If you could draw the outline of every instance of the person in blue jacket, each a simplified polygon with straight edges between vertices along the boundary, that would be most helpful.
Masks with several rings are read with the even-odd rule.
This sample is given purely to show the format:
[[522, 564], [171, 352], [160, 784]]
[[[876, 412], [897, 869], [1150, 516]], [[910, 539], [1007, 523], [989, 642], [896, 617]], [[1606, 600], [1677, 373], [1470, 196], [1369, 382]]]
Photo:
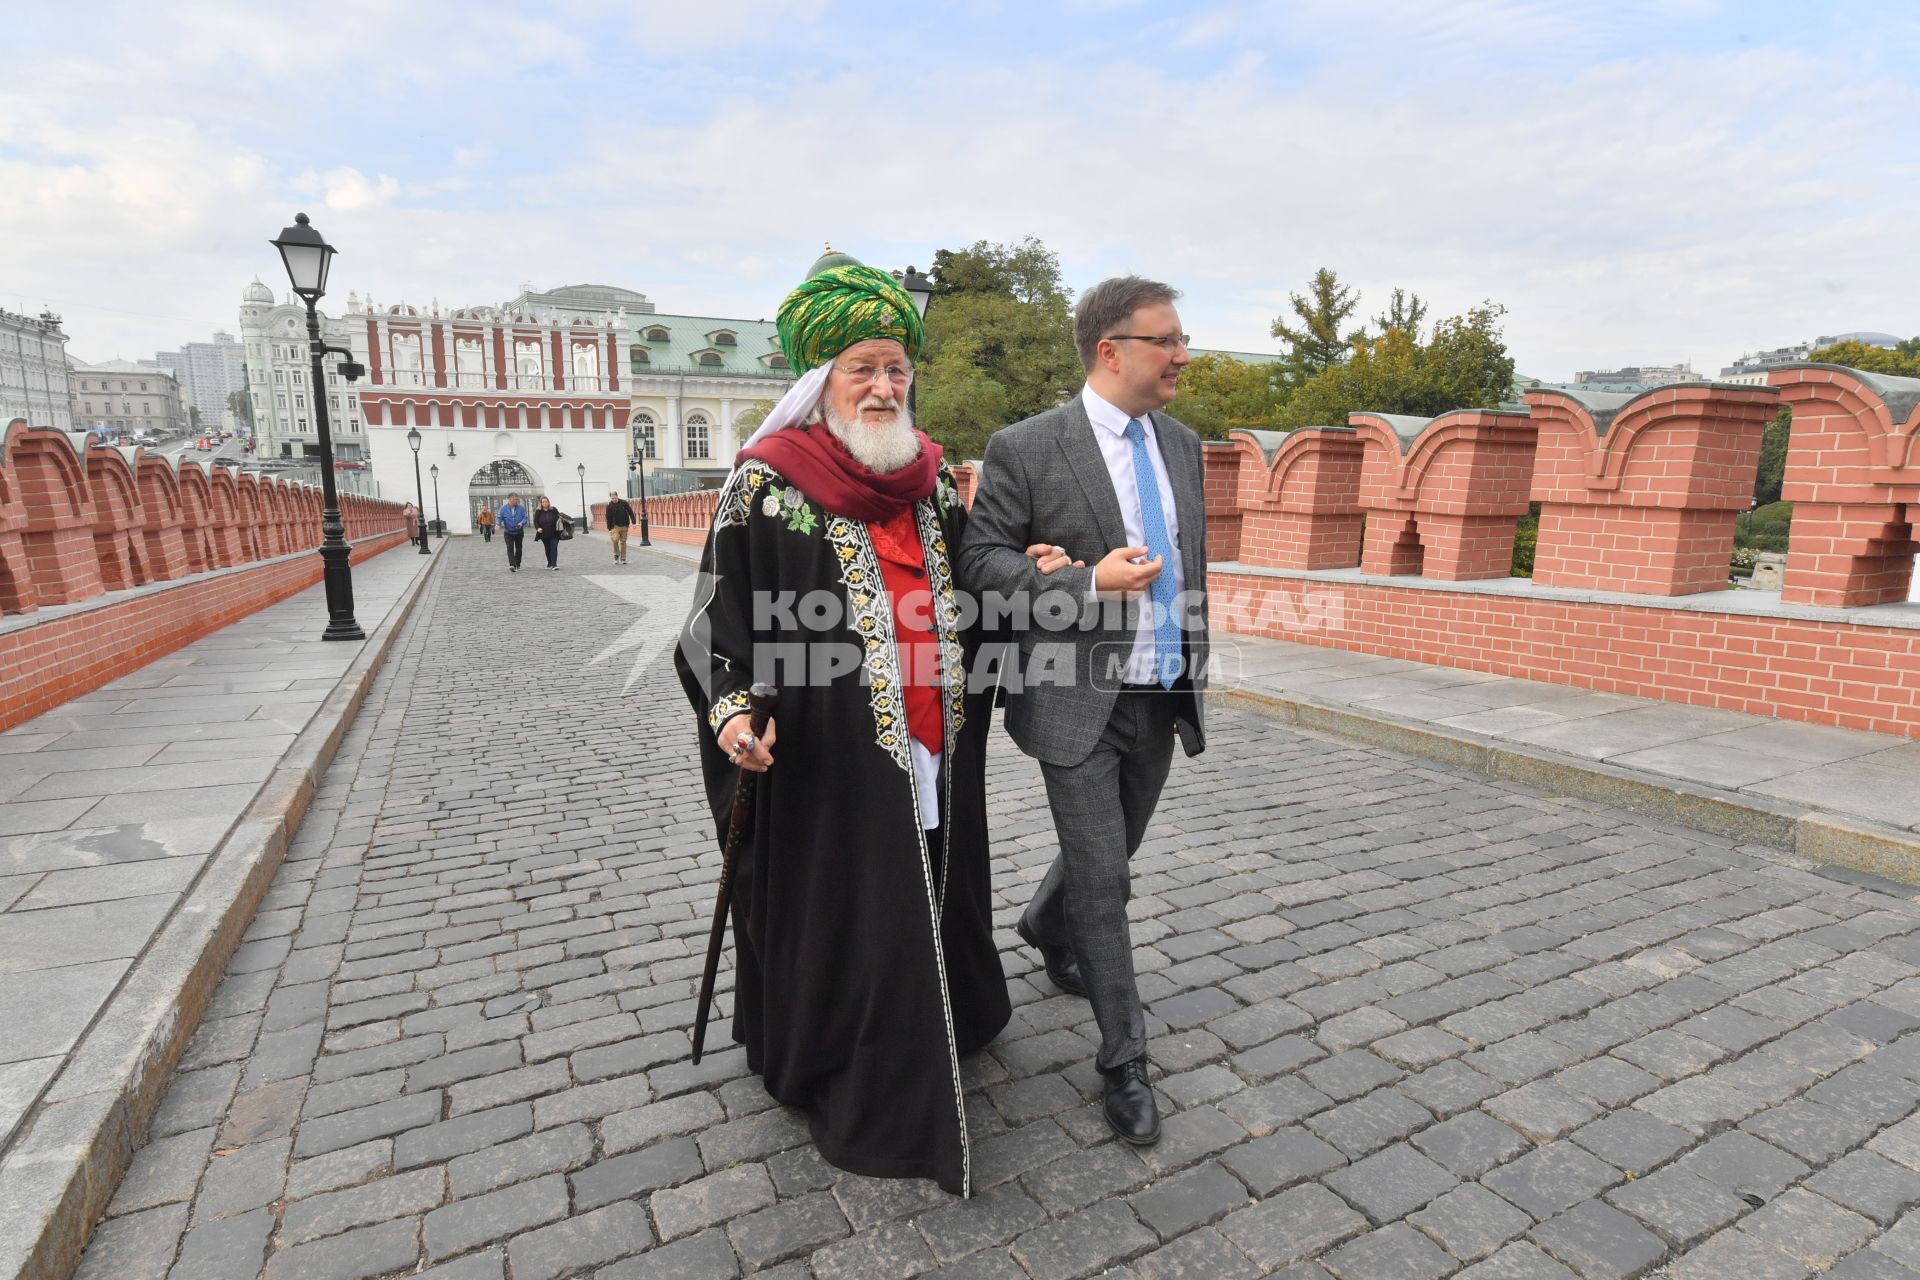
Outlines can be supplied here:
[[510, 571], [517, 572], [521, 566], [525, 527], [529, 522], [529, 513], [517, 494], [510, 494], [496, 515], [496, 524], [502, 534], [507, 549]]

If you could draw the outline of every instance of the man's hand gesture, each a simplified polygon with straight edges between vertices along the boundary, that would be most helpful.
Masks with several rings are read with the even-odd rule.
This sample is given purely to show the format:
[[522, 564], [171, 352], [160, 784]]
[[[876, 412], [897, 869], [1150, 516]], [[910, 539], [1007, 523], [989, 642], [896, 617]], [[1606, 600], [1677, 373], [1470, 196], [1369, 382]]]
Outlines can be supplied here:
[[1102, 596], [1117, 595], [1124, 598], [1137, 596], [1148, 589], [1161, 571], [1163, 564], [1161, 556], [1143, 561], [1148, 549], [1144, 547], [1121, 547], [1110, 552], [1095, 565], [1095, 591]]

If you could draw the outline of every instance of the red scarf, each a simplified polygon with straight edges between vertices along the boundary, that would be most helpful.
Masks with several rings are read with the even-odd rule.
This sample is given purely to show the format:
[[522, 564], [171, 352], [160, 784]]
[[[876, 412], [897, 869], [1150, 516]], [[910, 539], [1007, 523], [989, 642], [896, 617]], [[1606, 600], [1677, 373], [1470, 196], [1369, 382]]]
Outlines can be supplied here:
[[740, 451], [735, 464], [750, 458], [765, 462], [826, 511], [866, 523], [886, 520], [933, 493], [943, 450], [916, 428], [921, 444], [920, 456], [899, 471], [878, 474], [857, 461], [824, 425], [777, 431], [756, 445]]

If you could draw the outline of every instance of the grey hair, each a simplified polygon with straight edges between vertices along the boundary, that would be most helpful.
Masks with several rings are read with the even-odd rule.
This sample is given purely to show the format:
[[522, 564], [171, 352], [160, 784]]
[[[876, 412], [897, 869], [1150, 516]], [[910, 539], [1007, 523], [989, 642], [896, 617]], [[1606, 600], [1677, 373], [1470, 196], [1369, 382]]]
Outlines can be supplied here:
[[1098, 342], [1128, 320], [1135, 310], [1143, 306], [1173, 302], [1181, 296], [1180, 292], [1167, 284], [1133, 275], [1108, 278], [1082, 293], [1075, 309], [1075, 342], [1084, 370], [1091, 370], [1097, 362]]

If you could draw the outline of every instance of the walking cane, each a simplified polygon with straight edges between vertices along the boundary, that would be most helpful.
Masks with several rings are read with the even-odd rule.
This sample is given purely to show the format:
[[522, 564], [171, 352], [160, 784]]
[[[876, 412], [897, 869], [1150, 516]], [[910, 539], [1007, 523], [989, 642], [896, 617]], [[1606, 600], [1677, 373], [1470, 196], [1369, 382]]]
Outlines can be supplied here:
[[[752, 825], [756, 774], [743, 769], [738, 780], [723, 848], [721, 873], [698, 1002], [692, 1045], [692, 1062], [697, 1065], [701, 1059], [729, 908], [732, 874], [739, 852]], [[779, 700], [778, 690], [772, 684], [756, 683], [749, 690], [750, 731], [756, 739], [764, 735], [769, 720], [774, 716]]]

